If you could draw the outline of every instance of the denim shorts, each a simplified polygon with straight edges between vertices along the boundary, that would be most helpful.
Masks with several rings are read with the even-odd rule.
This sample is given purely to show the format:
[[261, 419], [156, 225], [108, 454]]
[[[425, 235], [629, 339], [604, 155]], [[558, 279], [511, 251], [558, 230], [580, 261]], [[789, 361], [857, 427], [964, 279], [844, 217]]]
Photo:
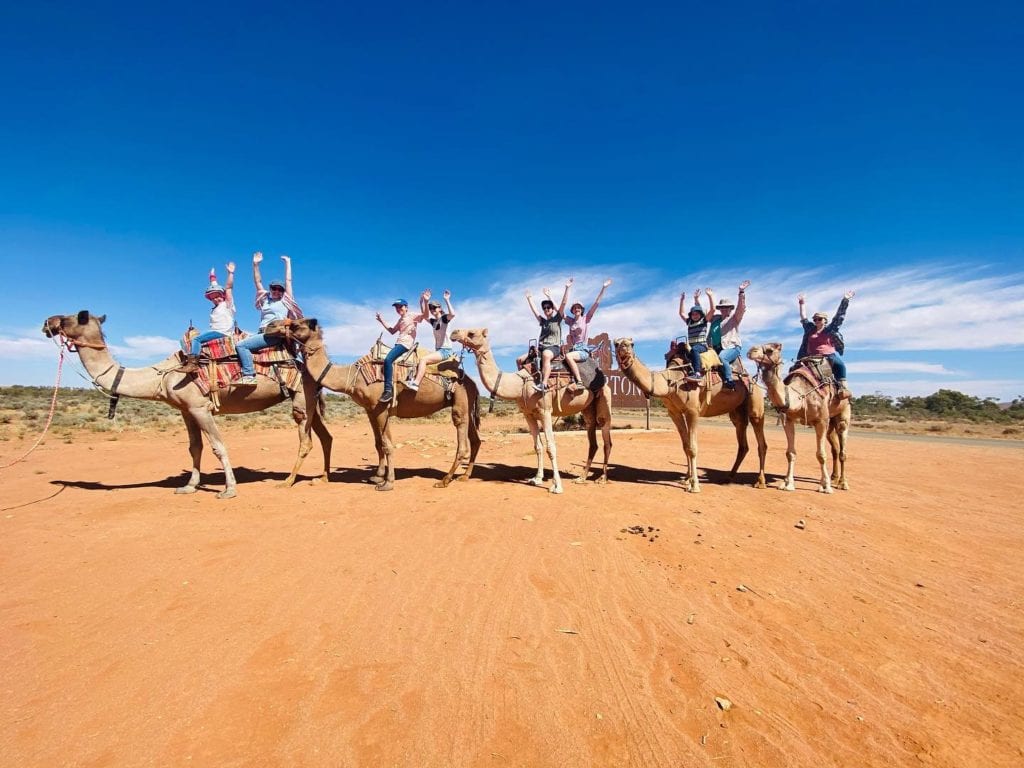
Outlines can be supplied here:
[[590, 352], [586, 344], [582, 343], [579, 343], [574, 345], [570, 351], [577, 354], [579, 362], [585, 362], [591, 358]]
[[451, 348], [442, 348], [435, 351], [441, 355], [441, 361], [447, 360], [454, 355], [454, 350]]

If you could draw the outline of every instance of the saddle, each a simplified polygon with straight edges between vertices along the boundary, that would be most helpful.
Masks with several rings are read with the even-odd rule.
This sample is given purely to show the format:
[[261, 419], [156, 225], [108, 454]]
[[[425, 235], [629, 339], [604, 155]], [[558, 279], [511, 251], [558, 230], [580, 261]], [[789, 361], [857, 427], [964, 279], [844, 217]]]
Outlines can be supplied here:
[[[218, 405], [216, 397], [218, 390], [227, 390], [241, 374], [241, 367], [237, 354], [235, 344], [251, 335], [237, 329], [233, 336], [217, 338], [200, 346], [199, 368], [195, 375], [196, 382], [203, 394], [211, 398]], [[295, 391], [301, 387], [301, 374], [294, 356], [286, 344], [282, 335], [280, 343], [254, 352], [253, 357], [257, 373], [265, 375], [278, 382], [284, 392]], [[183, 363], [191, 348], [191, 341], [200, 331], [190, 327], [182, 337], [180, 357]]]
[[[394, 347], [384, 343], [381, 335], [371, 347], [369, 352], [357, 361], [357, 366], [364, 381], [368, 384], [383, 381], [383, 361]], [[435, 378], [444, 386], [446, 393], [450, 394], [452, 384], [457, 381], [461, 381], [464, 374], [460, 358], [453, 355], [445, 360], [429, 364], [426, 369], [426, 376]], [[413, 348], [396, 360], [394, 364], [394, 381], [403, 382], [411, 375], [415, 374], [420, 360], [429, 355], [431, 351], [422, 347], [417, 342]]]
[[[601, 390], [606, 382], [606, 377], [603, 371], [597, 366], [596, 352], [601, 348], [602, 344], [594, 346], [587, 346], [591, 356], [585, 361], [576, 363], [580, 373], [581, 383], [584, 388], [595, 393]], [[562, 349], [562, 354], [551, 361], [550, 374], [546, 383], [547, 388], [559, 389], [568, 387], [573, 382], [572, 373], [565, 364], [565, 354], [572, 349], [565, 345]], [[525, 361], [520, 365], [520, 369], [524, 371], [538, 383], [541, 368], [537, 355], [537, 349], [536, 345], [531, 345]]]
[[825, 356], [809, 356], [798, 359], [792, 366], [784, 379], [784, 384], [789, 385], [795, 378], [801, 378], [808, 382], [812, 387], [817, 388], [833, 384], [834, 376], [830, 361]]

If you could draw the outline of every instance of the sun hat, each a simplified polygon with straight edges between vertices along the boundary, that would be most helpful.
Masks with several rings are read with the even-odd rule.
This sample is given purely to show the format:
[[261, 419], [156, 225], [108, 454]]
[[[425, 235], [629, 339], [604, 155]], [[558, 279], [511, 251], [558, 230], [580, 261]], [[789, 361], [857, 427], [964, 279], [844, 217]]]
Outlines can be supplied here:
[[817, 320], [815, 319], [821, 318], [827, 321], [828, 319], [828, 314], [824, 312], [815, 312], [812, 316], [812, 320]]
[[722, 299], [716, 304], [716, 308], [720, 309], [725, 308], [731, 308], [729, 309], [735, 308], [735, 304], [727, 299]]
[[700, 305], [696, 304], [690, 308], [689, 313], [697, 312], [701, 314], [702, 316], [706, 314]]
[[570, 312], [574, 311], [576, 307], [580, 308], [581, 312], [585, 310], [585, 309], [582, 303], [578, 302], [574, 302], [571, 306], [570, 308]]
[[392, 306], [403, 306], [408, 307], [408, 303], [406, 299], [400, 298], [392, 302]]
[[441, 309], [441, 303], [435, 300], [432, 300], [428, 302], [428, 308], [432, 309], [435, 308]]
[[221, 285], [214, 280], [210, 282], [204, 294], [204, 296], [208, 297], [215, 294], [221, 294], [226, 295], [226, 291]]

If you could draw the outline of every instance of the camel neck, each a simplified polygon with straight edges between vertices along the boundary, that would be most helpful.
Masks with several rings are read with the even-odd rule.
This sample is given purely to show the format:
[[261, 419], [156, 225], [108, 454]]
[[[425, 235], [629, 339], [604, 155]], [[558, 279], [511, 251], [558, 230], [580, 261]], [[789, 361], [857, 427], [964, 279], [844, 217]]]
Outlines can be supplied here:
[[769, 399], [776, 408], [787, 408], [786, 386], [783, 383], [779, 374], [779, 366], [774, 364], [770, 364], [761, 366], [762, 377], [764, 382]]
[[331, 390], [345, 394], [351, 395], [354, 389], [352, 371], [353, 373], [353, 365], [332, 365], [324, 345], [322, 343], [318, 346], [304, 345], [306, 371], [314, 380]]
[[96, 385], [109, 392], [113, 390], [115, 380], [117, 380], [116, 393], [126, 397], [159, 400], [159, 387], [162, 374], [158, 368], [125, 368], [121, 373], [121, 366], [105, 347], [101, 349], [79, 346], [78, 353], [82, 363]]
[[522, 397], [525, 383], [519, 375], [503, 376], [489, 348], [478, 349], [475, 354], [482, 382], [487, 391], [497, 397], [508, 400], [515, 400]]
[[662, 397], [668, 394], [669, 389], [667, 380], [663, 372], [652, 372], [634, 355], [629, 366], [622, 369], [624, 374], [647, 396], [657, 396]]

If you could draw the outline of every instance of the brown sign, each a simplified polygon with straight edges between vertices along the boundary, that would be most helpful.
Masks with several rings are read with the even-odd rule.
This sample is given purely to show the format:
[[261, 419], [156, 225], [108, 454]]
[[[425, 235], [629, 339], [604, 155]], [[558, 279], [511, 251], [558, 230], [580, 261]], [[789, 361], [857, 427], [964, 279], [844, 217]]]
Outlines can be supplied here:
[[598, 366], [607, 376], [612, 395], [612, 407], [645, 408], [649, 405], [648, 400], [640, 390], [621, 370], [613, 369], [611, 342], [606, 332], [587, 340], [590, 346], [600, 346], [595, 355]]

